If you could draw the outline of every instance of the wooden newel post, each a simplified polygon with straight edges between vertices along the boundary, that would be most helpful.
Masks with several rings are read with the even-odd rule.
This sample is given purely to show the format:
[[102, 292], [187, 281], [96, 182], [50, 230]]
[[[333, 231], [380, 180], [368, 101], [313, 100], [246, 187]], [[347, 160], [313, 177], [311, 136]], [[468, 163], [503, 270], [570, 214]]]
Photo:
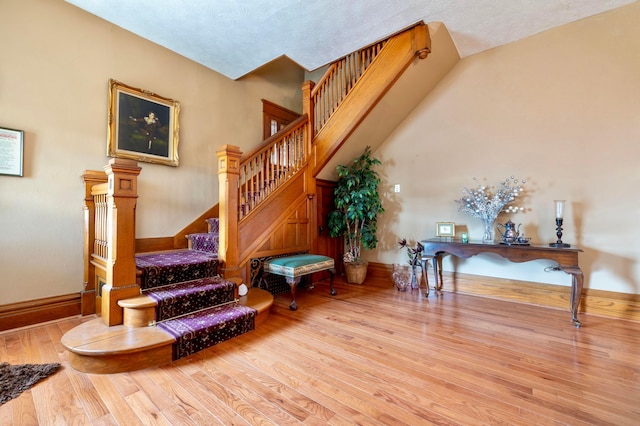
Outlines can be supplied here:
[[307, 154], [308, 162], [310, 171], [307, 175], [307, 192], [308, 206], [310, 213], [310, 222], [308, 230], [309, 234], [308, 239], [312, 252], [317, 252], [318, 226], [316, 188], [316, 178], [310, 170], [314, 170], [317, 164], [315, 152], [313, 148], [313, 139], [315, 135], [314, 110], [313, 90], [316, 84], [312, 81], [305, 81], [302, 86], [303, 98], [303, 114], [307, 114], [308, 118], [305, 135], [305, 150]]
[[238, 208], [239, 184], [241, 151], [238, 146], [224, 145], [217, 151], [218, 165], [219, 197], [219, 241], [218, 258], [221, 275], [226, 279], [234, 282], [239, 285], [244, 281], [240, 270], [239, 261]]
[[83, 289], [81, 293], [81, 315], [88, 315], [96, 313], [100, 313], [100, 307], [96, 307], [96, 296], [99, 289], [96, 280], [95, 266], [92, 262], [93, 249], [95, 238], [95, 202], [92, 193], [92, 186], [99, 184], [107, 183], [107, 175], [102, 171], [86, 170], [82, 177], [85, 187], [84, 210], [84, 233], [83, 256], [84, 270], [83, 285]]
[[102, 305], [101, 310], [103, 321], [109, 326], [121, 324], [123, 320], [123, 310], [117, 304], [118, 300], [133, 297], [140, 294], [140, 289], [136, 281], [135, 246], [135, 212], [137, 200], [137, 178], [141, 170], [136, 161], [123, 159], [112, 159], [105, 168], [108, 180], [107, 209], [107, 219], [109, 238], [106, 266], [106, 282], [102, 289]]

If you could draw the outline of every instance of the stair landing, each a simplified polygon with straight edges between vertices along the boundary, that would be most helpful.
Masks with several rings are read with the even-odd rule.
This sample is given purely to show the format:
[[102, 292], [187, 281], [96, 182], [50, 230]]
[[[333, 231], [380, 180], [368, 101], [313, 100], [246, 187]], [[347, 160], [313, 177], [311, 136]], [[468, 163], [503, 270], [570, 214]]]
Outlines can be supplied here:
[[[168, 333], [157, 327], [131, 327], [123, 325], [111, 326], [106, 325], [100, 317], [80, 325], [66, 333], [61, 340], [62, 345], [68, 350], [70, 364], [76, 370], [87, 373], [107, 374], [138, 370], [165, 364], [172, 362], [172, 349], [175, 339]], [[258, 311], [255, 321], [255, 326], [264, 323], [268, 317], [273, 303], [273, 295], [262, 289], [252, 288], [247, 295], [239, 299], [241, 305], [252, 307]]]

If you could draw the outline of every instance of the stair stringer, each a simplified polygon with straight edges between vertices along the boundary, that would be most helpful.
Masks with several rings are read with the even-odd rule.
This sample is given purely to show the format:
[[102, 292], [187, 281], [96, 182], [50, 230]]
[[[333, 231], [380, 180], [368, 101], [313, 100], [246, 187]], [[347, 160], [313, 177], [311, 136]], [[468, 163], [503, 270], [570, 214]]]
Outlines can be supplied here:
[[238, 238], [240, 257], [240, 266], [243, 271], [243, 276], [246, 284], [250, 275], [251, 260], [255, 258], [295, 252], [303, 252], [311, 250], [311, 216], [314, 210], [312, 197], [308, 195], [308, 180], [310, 171], [307, 164], [284, 185], [272, 194], [256, 209], [239, 223], [239, 234]]

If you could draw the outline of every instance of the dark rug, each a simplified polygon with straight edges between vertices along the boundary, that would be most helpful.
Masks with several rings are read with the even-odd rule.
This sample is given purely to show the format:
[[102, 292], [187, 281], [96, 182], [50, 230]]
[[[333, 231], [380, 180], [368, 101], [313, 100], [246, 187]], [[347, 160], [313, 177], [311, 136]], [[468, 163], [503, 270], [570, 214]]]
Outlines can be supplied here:
[[56, 372], [60, 366], [60, 363], [42, 364], [33, 364], [11, 365], [7, 363], [0, 363], [0, 405], [19, 396], [23, 392], [29, 389], [38, 382], [43, 379]]

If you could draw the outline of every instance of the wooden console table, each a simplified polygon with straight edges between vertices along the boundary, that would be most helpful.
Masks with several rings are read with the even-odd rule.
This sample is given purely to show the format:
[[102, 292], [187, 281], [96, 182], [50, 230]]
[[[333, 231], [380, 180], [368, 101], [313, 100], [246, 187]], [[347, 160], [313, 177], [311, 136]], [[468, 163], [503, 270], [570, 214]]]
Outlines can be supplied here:
[[[518, 245], [488, 244], [476, 242], [463, 243], [459, 241], [436, 238], [422, 241], [420, 242], [424, 247], [422, 262], [423, 273], [426, 278], [426, 263], [429, 259], [433, 259], [436, 291], [442, 289], [442, 257], [448, 253], [464, 259], [482, 253], [494, 253], [513, 262], [524, 262], [542, 259], [546, 259], [556, 262], [559, 269], [572, 276], [572, 283], [570, 305], [572, 320], [576, 328], [580, 327], [581, 323], [576, 316], [582, 295], [583, 283], [583, 275], [578, 262], [578, 253], [583, 251], [576, 247], [564, 248], [557, 248], [541, 245]], [[430, 295], [428, 283], [426, 296]]]

